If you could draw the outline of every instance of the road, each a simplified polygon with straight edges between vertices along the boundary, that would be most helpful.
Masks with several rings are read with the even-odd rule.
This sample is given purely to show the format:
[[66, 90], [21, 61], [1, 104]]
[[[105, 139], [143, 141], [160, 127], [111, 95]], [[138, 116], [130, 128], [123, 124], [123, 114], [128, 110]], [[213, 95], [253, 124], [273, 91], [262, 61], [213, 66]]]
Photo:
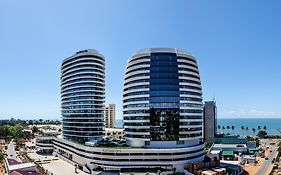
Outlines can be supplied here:
[[8, 145], [7, 153], [7, 157], [10, 158], [15, 159], [16, 161], [16, 156], [15, 145], [13, 141], [13, 139]]
[[274, 157], [275, 158], [277, 155], [277, 147], [275, 145], [271, 145], [269, 146], [269, 141], [265, 144], [268, 145], [271, 151], [272, 149], [272, 152], [269, 152], [268, 156], [268, 160], [264, 160], [263, 164], [261, 165], [259, 169], [256, 173], [255, 175], [269, 175], [273, 167], [272, 161]]

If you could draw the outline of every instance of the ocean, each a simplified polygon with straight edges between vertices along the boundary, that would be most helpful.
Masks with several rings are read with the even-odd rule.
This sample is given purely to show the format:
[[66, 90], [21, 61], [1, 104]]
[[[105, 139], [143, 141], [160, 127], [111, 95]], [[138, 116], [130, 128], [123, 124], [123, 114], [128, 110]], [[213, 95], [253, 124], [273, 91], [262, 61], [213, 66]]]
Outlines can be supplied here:
[[[281, 133], [277, 130], [281, 130], [281, 118], [242, 118], [235, 118], [237, 119], [232, 118], [230, 119], [222, 118], [217, 120], [218, 125], [220, 125], [222, 129], [222, 125], [223, 126], [226, 128], [227, 126], [234, 126], [234, 130], [233, 132], [230, 128], [229, 133], [235, 132], [233, 133], [235, 134], [244, 135], [248, 135], [253, 136], [252, 128], [255, 128], [256, 130], [255, 134], [257, 134], [258, 130], [258, 126], [261, 126], [262, 129], [265, 125], [266, 127], [266, 132], [270, 135], [281, 135]], [[248, 127], [249, 129], [249, 131], [242, 130], [241, 127], [241, 126]], [[225, 133], [229, 132], [225, 128], [225, 132], [223, 133]], [[220, 133], [221, 132], [224, 130], [220, 129]]]
[[[281, 135], [281, 133], [277, 130], [281, 130], [281, 118], [250, 118], [252, 119], [246, 118], [235, 118], [237, 119], [232, 118], [228, 119], [224, 118], [220, 118], [216, 120], [218, 121], [217, 122], [221, 127], [220, 131], [218, 128], [218, 132], [222, 132], [226, 133], [244, 135], [248, 135], [252, 136], [254, 133], [252, 132], [252, 128], [255, 128], [256, 130], [255, 134], [257, 134], [258, 130], [258, 126], [261, 126], [262, 129], [265, 125], [266, 127], [266, 132], [270, 135]], [[116, 122], [116, 127], [121, 127], [123, 126], [123, 122], [122, 119], [117, 119]], [[229, 132], [226, 128], [223, 132], [222, 126], [223, 127], [227, 128], [227, 126], [234, 126], [234, 130], [229, 129]], [[242, 130], [241, 131], [241, 126], [244, 126], [244, 128], [248, 127], [249, 129], [248, 131]]]

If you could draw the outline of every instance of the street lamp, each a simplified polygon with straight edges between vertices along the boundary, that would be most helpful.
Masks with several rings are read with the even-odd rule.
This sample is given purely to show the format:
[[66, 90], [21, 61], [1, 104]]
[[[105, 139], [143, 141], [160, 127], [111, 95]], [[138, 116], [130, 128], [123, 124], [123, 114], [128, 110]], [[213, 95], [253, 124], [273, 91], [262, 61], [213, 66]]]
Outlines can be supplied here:
[[75, 173], [78, 174], [77, 168], [78, 166], [79, 165], [75, 164]]

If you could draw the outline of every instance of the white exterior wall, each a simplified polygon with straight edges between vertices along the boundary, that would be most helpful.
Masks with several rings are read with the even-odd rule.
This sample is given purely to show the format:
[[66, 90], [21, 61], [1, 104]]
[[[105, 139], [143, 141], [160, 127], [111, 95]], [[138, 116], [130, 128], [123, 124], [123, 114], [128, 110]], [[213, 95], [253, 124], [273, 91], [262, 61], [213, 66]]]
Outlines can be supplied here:
[[[204, 157], [203, 152], [204, 147], [202, 144], [195, 146], [191, 147], [179, 148], [169, 148], [165, 149], [163, 148], [159, 149], [151, 148], [128, 148], [120, 149], [114, 148], [88, 147], [83, 145], [77, 144], [58, 138], [54, 138], [55, 155], [57, 155], [72, 164], [77, 164], [83, 167], [86, 165], [91, 168], [96, 168], [99, 166], [105, 169], [113, 169], [130, 168], [136, 168], [140, 166], [151, 167], [160, 167], [158, 166], [174, 168], [179, 172], [182, 172], [189, 162], [197, 162], [202, 161]], [[173, 161], [173, 159], [186, 158], [186, 157], [199, 156], [188, 160]], [[174, 153], [185, 152], [189, 151], [194, 151], [193, 153], [174, 155], [170, 154]], [[67, 153], [65, 157], [59, 154], [59, 150], [63, 150]], [[121, 154], [141, 154], [139, 155], [119, 155]], [[134, 159], [141, 159], [144, 161], [131, 161]], [[166, 155], [161, 155], [161, 153], [168, 153], [171, 155]], [[161, 159], [168, 159], [171, 161], [161, 161]], [[69, 155], [72, 155], [72, 160], [69, 160]], [[94, 153], [87, 153], [86, 151], [96, 152]], [[148, 153], [156, 155], [143, 155]], [[108, 153], [113, 155], [103, 155]], [[121, 159], [125, 161], [115, 161]], [[104, 160], [95, 160], [97, 159], [106, 159]], [[56, 142], [58, 141], [63, 143], [63, 144]], [[155, 161], [151, 161], [151, 159], [155, 159]], [[202, 151], [195, 151], [200, 149]], [[78, 150], [83, 149], [84, 151]], [[92, 157], [88, 159], [87, 157]]]

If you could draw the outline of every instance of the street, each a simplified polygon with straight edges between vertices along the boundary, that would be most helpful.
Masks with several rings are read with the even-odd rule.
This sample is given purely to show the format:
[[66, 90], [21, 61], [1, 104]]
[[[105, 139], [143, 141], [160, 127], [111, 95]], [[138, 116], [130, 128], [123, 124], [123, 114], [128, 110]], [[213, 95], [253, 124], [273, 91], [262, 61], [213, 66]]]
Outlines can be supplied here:
[[265, 144], [270, 147], [268, 148], [273, 151], [271, 152], [269, 152], [268, 156], [268, 160], [265, 160], [258, 170], [255, 175], [269, 175], [273, 167], [272, 161], [277, 155], [277, 147], [275, 145], [271, 145], [269, 146], [269, 141], [268, 139], [265, 143]]
[[7, 158], [11, 158], [16, 160], [16, 155], [15, 146], [13, 140], [9, 142], [11, 143], [8, 144], [7, 153]]

